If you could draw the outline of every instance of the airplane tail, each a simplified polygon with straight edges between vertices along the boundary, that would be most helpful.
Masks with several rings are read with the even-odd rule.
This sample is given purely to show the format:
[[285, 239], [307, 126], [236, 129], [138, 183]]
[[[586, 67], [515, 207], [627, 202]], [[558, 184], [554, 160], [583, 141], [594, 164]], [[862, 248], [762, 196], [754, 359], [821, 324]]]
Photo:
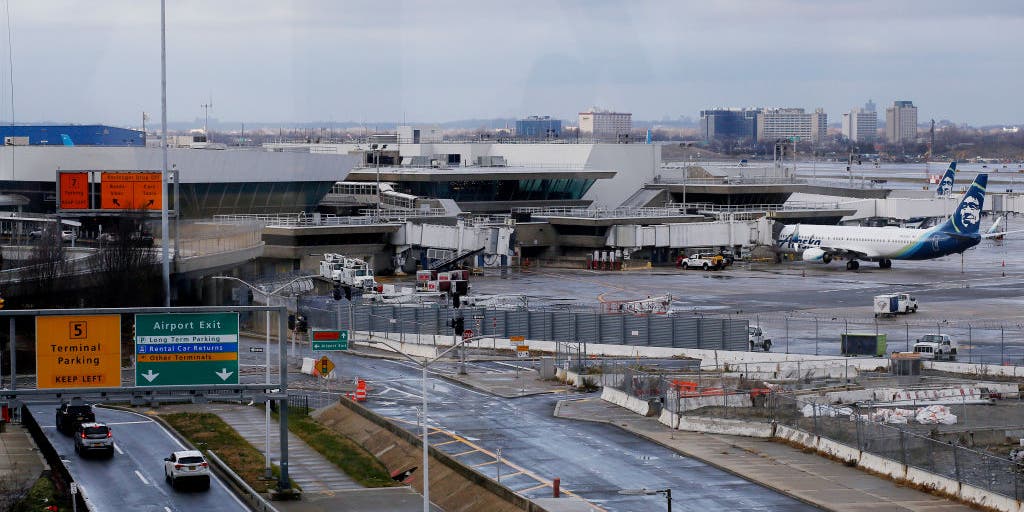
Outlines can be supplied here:
[[945, 221], [940, 227], [940, 231], [953, 235], [965, 235], [969, 236], [978, 235], [981, 213], [984, 206], [984, 200], [988, 174], [979, 174], [964, 194], [950, 218]]
[[992, 225], [986, 233], [987, 234], [991, 235], [999, 233], [1000, 225], [1003, 221], [1005, 217], [1001, 216], [994, 221]]
[[957, 161], [952, 161], [942, 177], [936, 189], [936, 195], [941, 197], [949, 195], [952, 191], [955, 177]]
[[65, 134], [61, 134], [61, 136], [62, 142], [64, 146], [74, 146], [74, 144], [72, 140], [69, 135]]

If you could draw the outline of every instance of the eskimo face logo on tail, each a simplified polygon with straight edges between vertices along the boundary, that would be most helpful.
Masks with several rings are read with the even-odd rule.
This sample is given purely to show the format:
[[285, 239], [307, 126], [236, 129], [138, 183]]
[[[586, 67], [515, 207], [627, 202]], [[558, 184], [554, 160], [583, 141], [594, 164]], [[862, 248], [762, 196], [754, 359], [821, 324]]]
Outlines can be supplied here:
[[985, 187], [987, 183], [987, 175], [979, 175], [978, 179], [969, 188], [960, 202], [952, 219], [954, 226], [958, 232], [965, 233], [974, 233], [978, 232], [978, 228], [984, 203]]
[[954, 180], [952, 175], [947, 173], [942, 180], [937, 188], [937, 195], [944, 196], [950, 194], [952, 190]]

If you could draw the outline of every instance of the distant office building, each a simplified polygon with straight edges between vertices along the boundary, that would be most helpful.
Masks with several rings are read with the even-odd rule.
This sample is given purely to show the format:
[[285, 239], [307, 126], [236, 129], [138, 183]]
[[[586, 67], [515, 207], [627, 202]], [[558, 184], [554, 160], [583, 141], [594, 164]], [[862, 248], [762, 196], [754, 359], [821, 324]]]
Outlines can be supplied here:
[[757, 119], [758, 110], [738, 109], [710, 109], [700, 111], [700, 119], [702, 135], [704, 140], [729, 139], [745, 139], [752, 140], [756, 139]]
[[518, 138], [532, 140], [543, 140], [557, 138], [561, 137], [561, 120], [553, 119], [549, 116], [531, 116], [516, 121], [516, 129], [515, 133]]
[[146, 147], [146, 134], [141, 131], [101, 125], [8, 125], [0, 127], [0, 135], [3, 139], [5, 145], [40, 145], [123, 146]]
[[[843, 114], [842, 123], [842, 133], [844, 137], [854, 142], [869, 142], [874, 141], [877, 137], [877, 113], [873, 110], [868, 110], [866, 105], [866, 108], [855, 109]], [[867, 105], [873, 105], [870, 101]]]
[[865, 104], [863, 108], [863, 110], [877, 113], [877, 109], [876, 104], [872, 101], [874, 100], [869, 99]]
[[808, 141], [815, 143], [822, 141], [826, 137], [827, 129], [827, 116], [821, 108], [816, 109], [814, 113], [806, 113], [803, 108], [787, 108], [769, 109], [761, 109], [757, 117], [757, 140], [762, 141], [770, 141], [783, 138], [798, 138], [802, 141]]
[[618, 113], [594, 107], [587, 111], [579, 113], [579, 131], [581, 136], [590, 137], [596, 140], [617, 141], [622, 137], [630, 135], [632, 128], [631, 113]]
[[886, 109], [886, 138], [889, 143], [911, 142], [917, 139], [917, 119], [918, 121], [917, 109], [911, 101], [894, 101], [893, 106]]

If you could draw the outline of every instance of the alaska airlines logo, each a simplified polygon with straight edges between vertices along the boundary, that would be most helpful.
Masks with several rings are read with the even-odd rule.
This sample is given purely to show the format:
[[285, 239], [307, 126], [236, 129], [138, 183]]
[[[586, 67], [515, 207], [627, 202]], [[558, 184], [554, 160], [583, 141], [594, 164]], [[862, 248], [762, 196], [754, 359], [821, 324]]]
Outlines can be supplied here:
[[937, 195], [944, 196], [950, 194], [952, 190], [953, 186], [954, 179], [952, 175], [948, 174], [945, 175], [937, 188]]
[[790, 234], [780, 241], [780, 246], [795, 249], [802, 249], [808, 247], [821, 246], [823, 241], [819, 238], [811, 237], [800, 238], [799, 235]]

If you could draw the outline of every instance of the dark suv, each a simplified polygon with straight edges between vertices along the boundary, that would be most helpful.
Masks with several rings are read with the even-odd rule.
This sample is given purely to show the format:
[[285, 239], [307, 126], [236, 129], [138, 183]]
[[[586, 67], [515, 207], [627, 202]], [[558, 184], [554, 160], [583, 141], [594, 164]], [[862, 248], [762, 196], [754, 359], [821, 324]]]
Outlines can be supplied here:
[[73, 433], [82, 423], [95, 422], [95, 415], [91, 406], [85, 403], [80, 399], [73, 399], [69, 402], [64, 402], [56, 409], [56, 420], [55, 422], [57, 430], [63, 433]]

